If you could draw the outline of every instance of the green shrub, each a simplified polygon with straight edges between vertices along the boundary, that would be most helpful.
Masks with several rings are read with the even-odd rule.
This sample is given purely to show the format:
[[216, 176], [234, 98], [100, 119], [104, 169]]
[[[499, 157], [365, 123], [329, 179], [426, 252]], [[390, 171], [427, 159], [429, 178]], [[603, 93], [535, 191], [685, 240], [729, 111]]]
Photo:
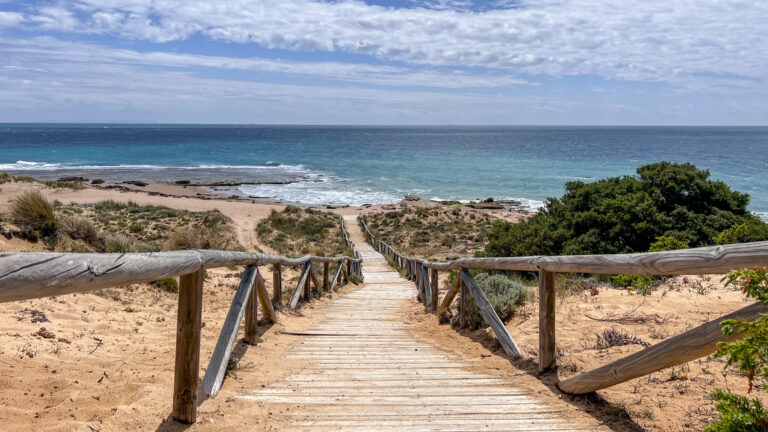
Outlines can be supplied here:
[[615, 287], [624, 288], [635, 291], [644, 296], [650, 295], [653, 287], [655, 285], [656, 279], [647, 275], [617, 275], [611, 277], [611, 285]]
[[714, 237], [713, 238], [714, 243], [718, 245], [722, 245], [755, 241], [762, 239], [754, 235], [755, 232], [760, 232], [761, 226], [751, 221], [746, 223], [735, 225], [723, 231]]
[[177, 280], [172, 277], [170, 278], [165, 278], [151, 283], [153, 286], [163, 291], [171, 293], [177, 293], [179, 290], [179, 286]]
[[689, 245], [687, 241], [679, 239], [673, 236], [659, 236], [650, 246], [648, 251], [651, 252], [670, 251], [675, 250], [688, 249]]
[[[496, 313], [503, 322], [509, 321], [515, 314], [519, 307], [523, 306], [528, 301], [533, 300], [533, 294], [529, 289], [517, 282], [502, 274], [479, 273], [475, 276], [475, 280], [484, 293], [489, 302], [492, 306]], [[467, 325], [474, 330], [488, 325], [475, 302], [470, 296], [467, 300], [466, 307]]]
[[94, 210], [98, 213], [119, 211], [124, 209], [131, 208], [139, 207], [139, 205], [133, 201], [123, 202], [119, 202], [112, 200], [105, 200], [94, 204]]
[[724, 182], [709, 180], [709, 171], [697, 169], [694, 165], [661, 162], [639, 167], [636, 176], [613, 177], [590, 183], [566, 182], [566, 194], [559, 198], [549, 198], [541, 212], [520, 223], [497, 222], [491, 231], [486, 251], [491, 256], [630, 253], [647, 251], [660, 236], [671, 236], [693, 247], [708, 245], [717, 234], [736, 225], [747, 224], [748, 231], [740, 241], [768, 240], [768, 225], [746, 209], [750, 196], [731, 190]]
[[[714, 356], [719, 357], [726, 357], [726, 366], [735, 365], [748, 379], [748, 392], [752, 391], [755, 379], [768, 380], [768, 315], [764, 314], [752, 322], [735, 319], [724, 320], [720, 324], [724, 335], [744, 334], [742, 338], [731, 342], [720, 342]], [[706, 432], [755, 431], [768, 431], [768, 414], [758, 399], [750, 399], [717, 388], [712, 396], [716, 401], [715, 407], [721, 414], [720, 418], [706, 427]], [[727, 285], [735, 285], [742, 289], [744, 293], [768, 306], [768, 274], [765, 268], [732, 271], [723, 279]]]
[[39, 233], [44, 236], [55, 234], [56, 228], [56, 221], [53, 206], [42, 195], [39, 190], [35, 189], [25, 191], [12, 200], [10, 208], [11, 221], [20, 228], [23, 233], [28, 234], [35, 232]]
[[128, 228], [130, 233], [139, 233], [143, 232], [144, 228], [145, 227], [141, 224], [131, 224]]

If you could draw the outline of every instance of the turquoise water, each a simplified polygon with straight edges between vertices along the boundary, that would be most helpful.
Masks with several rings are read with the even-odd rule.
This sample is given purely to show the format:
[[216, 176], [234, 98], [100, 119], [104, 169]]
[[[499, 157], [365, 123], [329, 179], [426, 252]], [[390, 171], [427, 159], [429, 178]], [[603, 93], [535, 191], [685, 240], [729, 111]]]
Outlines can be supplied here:
[[590, 181], [602, 177], [633, 174], [637, 165], [664, 160], [693, 163], [712, 172], [712, 176], [752, 196], [751, 210], [768, 216], [768, 127], [384, 127], [148, 125], [98, 125], [0, 124], [0, 171], [23, 172], [43, 178], [78, 175], [109, 180], [191, 181], [249, 183], [231, 188], [233, 192], [265, 199], [307, 204], [353, 205], [396, 202], [408, 193], [431, 199], [516, 199], [529, 208], [536, 208], [546, 197], [562, 195], [565, 181], [576, 180]]

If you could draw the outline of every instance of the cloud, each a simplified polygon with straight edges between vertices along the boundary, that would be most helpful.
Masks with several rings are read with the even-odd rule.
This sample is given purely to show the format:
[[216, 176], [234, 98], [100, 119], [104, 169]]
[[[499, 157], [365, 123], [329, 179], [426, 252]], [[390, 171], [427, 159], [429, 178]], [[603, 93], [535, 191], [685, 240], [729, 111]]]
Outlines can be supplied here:
[[269, 73], [320, 80], [330, 80], [393, 87], [427, 87], [436, 89], [491, 88], [506, 88], [532, 84], [508, 74], [481, 72], [470, 73], [454, 70], [441, 70], [395, 66], [323, 61], [294, 61], [253, 57], [248, 58], [200, 55], [157, 51], [142, 52], [108, 47], [94, 44], [67, 42], [48, 37], [42, 37], [25, 39], [0, 37], [0, 52], [9, 64], [41, 64], [55, 61], [88, 64], [117, 64], [181, 68], [212, 69], [222, 71], [245, 71], [255, 73]]
[[23, 15], [19, 13], [15, 12], [8, 12], [0, 11], [0, 27], [9, 27], [17, 25], [23, 21]]
[[144, 0], [61, 0], [52, 6], [28, 9], [26, 19], [46, 29], [82, 33], [99, 33], [158, 42], [181, 40], [198, 33], [217, 40], [238, 43], [257, 43], [266, 48], [302, 51], [342, 52], [368, 55], [380, 59], [427, 66], [472, 66], [505, 70], [515, 74], [560, 76], [565, 75], [594, 75], [616, 80], [671, 81], [681, 76], [690, 78], [702, 73], [730, 75], [766, 79], [768, 72], [768, 2], [727, 0], [616, 2], [597, 0], [572, 0], [522, 1], [515, 7], [478, 12], [464, 9], [469, 3], [462, 1], [430, 1], [421, 4], [432, 7], [390, 8], [354, 1], [318, 2], [303, 0], [287, 2], [274, 0], [213, 2], [205, 0], [170, 0], [159, 2]]

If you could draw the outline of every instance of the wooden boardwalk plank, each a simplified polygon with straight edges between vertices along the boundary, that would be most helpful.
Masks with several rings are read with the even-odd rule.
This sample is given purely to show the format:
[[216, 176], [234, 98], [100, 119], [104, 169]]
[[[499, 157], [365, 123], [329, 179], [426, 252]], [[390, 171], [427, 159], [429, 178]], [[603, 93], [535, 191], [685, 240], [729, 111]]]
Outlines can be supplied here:
[[[405, 325], [405, 306], [416, 298], [417, 290], [414, 284], [389, 267], [386, 259], [367, 244], [355, 244], [363, 259], [364, 286], [337, 299], [325, 307], [325, 320], [302, 332], [282, 333], [296, 340], [283, 356], [288, 359], [300, 359], [308, 363], [301, 372], [238, 399], [271, 406], [287, 431], [404, 431], [555, 431], [600, 430], [599, 426], [584, 427], [563, 416], [562, 412], [539, 400], [527, 389], [518, 387], [498, 376], [473, 372], [460, 356], [415, 339]], [[350, 232], [360, 232], [355, 220], [348, 220], [346, 225]]]

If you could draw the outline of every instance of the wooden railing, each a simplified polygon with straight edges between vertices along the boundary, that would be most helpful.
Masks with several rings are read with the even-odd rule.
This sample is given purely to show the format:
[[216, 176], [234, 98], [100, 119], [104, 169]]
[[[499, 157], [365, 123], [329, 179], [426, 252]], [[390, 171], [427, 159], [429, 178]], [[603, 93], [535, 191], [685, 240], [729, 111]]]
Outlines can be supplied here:
[[[556, 369], [555, 294], [555, 273], [641, 274], [646, 275], [703, 274], [721, 274], [734, 269], [768, 266], [768, 241], [652, 253], [588, 255], [506, 257], [492, 258], [465, 258], [444, 262], [439, 262], [403, 255], [371, 233], [364, 219], [360, 216], [359, 220], [366, 238], [376, 250], [388, 257], [392, 263], [417, 285], [420, 299], [428, 309], [442, 316], [448, 309], [456, 296], [460, 294], [458, 307], [460, 328], [466, 326], [465, 301], [467, 294], [471, 295], [508, 356], [515, 358], [520, 356], [520, 350], [467, 269], [481, 269], [515, 271], [537, 271], [539, 275], [538, 301], [539, 305], [539, 332], [538, 367], [540, 374]], [[718, 323], [726, 319], [754, 320], [767, 312], [762, 303], [755, 303], [609, 364], [558, 383], [559, 388], [566, 393], [581, 394], [588, 393], [711, 354], [716, 348], [716, 342], [739, 339], [739, 333], [724, 338]], [[459, 275], [438, 305], [438, 271], [457, 270]]]
[[[280, 305], [282, 295], [282, 266], [300, 267], [304, 270], [290, 304], [294, 309], [302, 295], [306, 301], [311, 298], [310, 279], [317, 289], [327, 291], [337, 285], [340, 275], [345, 282], [353, 275], [360, 277], [362, 259], [352, 244], [353, 257], [345, 256], [330, 257], [308, 256], [293, 259], [269, 254], [242, 252], [201, 250], [149, 253], [106, 254], [90, 253], [0, 253], [0, 303], [28, 299], [84, 292], [105, 288], [153, 281], [176, 276], [180, 276], [178, 305], [174, 388], [172, 418], [183, 423], [194, 423], [197, 412], [204, 269], [234, 266], [246, 266], [203, 380], [204, 395], [215, 395], [220, 389], [241, 321], [245, 318], [245, 341], [254, 346], [257, 340], [257, 305], [261, 304], [265, 316], [272, 322], [278, 321], [273, 304]], [[271, 301], [265, 286], [265, 282], [258, 269], [258, 265], [272, 265], [274, 293]], [[312, 269], [312, 263], [323, 264], [324, 276], [321, 285]], [[338, 265], [332, 281], [328, 278], [330, 264]], [[348, 247], [350, 244], [342, 222], [342, 231]]]

